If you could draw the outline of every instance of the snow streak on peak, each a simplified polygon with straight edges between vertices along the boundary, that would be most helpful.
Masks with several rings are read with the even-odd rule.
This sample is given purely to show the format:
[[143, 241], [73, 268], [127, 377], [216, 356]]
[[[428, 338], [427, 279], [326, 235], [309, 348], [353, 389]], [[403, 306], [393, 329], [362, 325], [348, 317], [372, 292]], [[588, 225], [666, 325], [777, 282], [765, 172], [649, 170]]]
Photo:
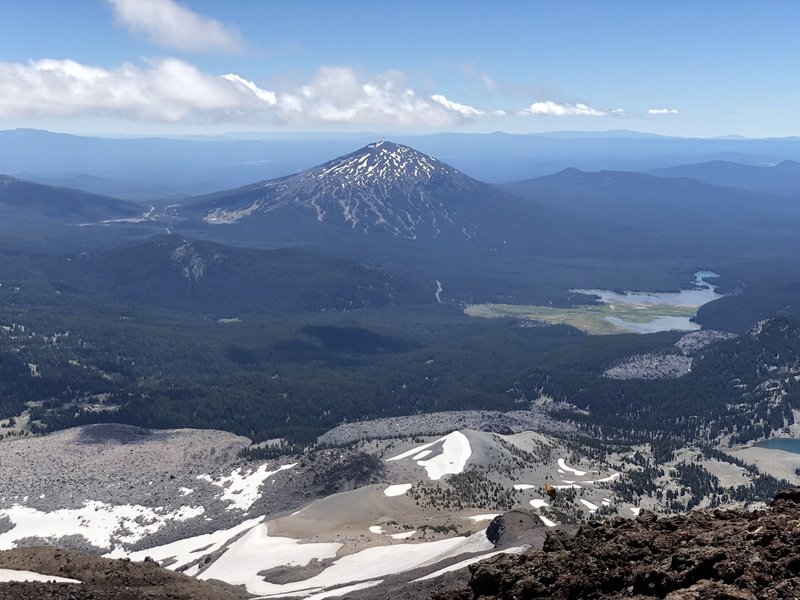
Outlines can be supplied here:
[[438, 238], [444, 226], [453, 229], [470, 238], [463, 225], [455, 227], [456, 210], [464, 197], [477, 195], [486, 189], [484, 185], [466, 176], [447, 164], [406, 146], [387, 141], [377, 141], [349, 154], [289, 177], [265, 182], [254, 192], [255, 199], [233, 205], [218, 205], [206, 215], [205, 220], [212, 224], [233, 223], [250, 216], [292, 206], [312, 208], [318, 222], [342, 222], [354, 230], [367, 231], [379, 228], [399, 237], [414, 239], [422, 235]]
[[425, 183], [436, 177], [445, 176], [465, 177], [457, 170], [433, 158], [406, 146], [386, 141], [380, 141], [371, 144], [355, 152], [324, 164], [312, 170], [317, 178], [330, 177], [345, 178], [350, 185], [371, 185], [377, 182], [388, 184], [400, 182], [415, 183]]

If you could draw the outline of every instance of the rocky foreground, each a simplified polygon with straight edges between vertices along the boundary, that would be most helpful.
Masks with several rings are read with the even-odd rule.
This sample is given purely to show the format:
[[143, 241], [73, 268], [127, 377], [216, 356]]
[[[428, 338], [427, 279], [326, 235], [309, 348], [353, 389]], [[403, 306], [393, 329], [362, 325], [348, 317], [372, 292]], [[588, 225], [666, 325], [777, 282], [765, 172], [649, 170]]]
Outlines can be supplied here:
[[[594, 522], [580, 527], [573, 536], [564, 530], [548, 534], [541, 551], [499, 556], [470, 566], [469, 587], [434, 593], [434, 600], [513, 599], [545, 598], [562, 599], [666, 598], [670, 600], [763, 600], [800, 598], [800, 488], [779, 493], [768, 509], [755, 511], [699, 510], [681, 516], [658, 519], [646, 511], [634, 520], [618, 519]], [[215, 586], [162, 568], [152, 561], [109, 560], [48, 547], [24, 548], [0, 552], [0, 569], [28, 570], [47, 575], [76, 579], [83, 583], [0, 583], [0, 599], [39, 600], [236, 600], [246, 596], [239, 588]], [[460, 580], [456, 571], [427, 589], [404, 585], [380, 592], [383, 598], [419, 598]], [[518, 514], [510, 513], [493, 521], [489, 537], [502, 546], [503, 538], [517, 535]], [[343, 598], [361, 598], [362, 591]], [[373, 597], [366, 589], [362, 595]]]
[[800, 488], [779, 493], [769, 509], [750, 512], [718, 510], [694, 511], [682, 516], [658, 519], [651, 513], [643, 513], [635, 520], [618, 519], [595, 522], [581, 527], [573, 537], [558, 532], [547, 537], [542, 551], [502, 556], [472, 565], [469, 588], [435, 594], [435, 600], [510, 599], [542, 598], [557, 599], [666, 598], [670, 600], [755, 600], [800, 598]]

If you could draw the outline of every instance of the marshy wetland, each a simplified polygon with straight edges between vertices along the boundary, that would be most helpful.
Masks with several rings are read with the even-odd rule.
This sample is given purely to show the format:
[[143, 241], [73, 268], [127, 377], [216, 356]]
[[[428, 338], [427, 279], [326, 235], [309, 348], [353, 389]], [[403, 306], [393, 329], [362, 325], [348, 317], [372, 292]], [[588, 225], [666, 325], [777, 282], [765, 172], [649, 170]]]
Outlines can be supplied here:
[[698, 271], [695, 275], [695, 287], [675, 292], [620, 292], [598, 289], [574, 289], [569, 291], [596, 298], [598, 303], [574, 306], [567, 308], [547, 306], [500, 304], [482, 304], [470, 305], [465, 308], [465, 314], [474, 317], [493, 318], [510, 317], [525, 321], [570, 325], [592, 335], [605, 335], [629, 333], [651, 333], [663, 331], [691, 331], [700, 329], [700, 325], [692, 321], [701, 305], [723, 297], [716, 292], [716, 286], [705, 280], [719, 276], [711, 271]]

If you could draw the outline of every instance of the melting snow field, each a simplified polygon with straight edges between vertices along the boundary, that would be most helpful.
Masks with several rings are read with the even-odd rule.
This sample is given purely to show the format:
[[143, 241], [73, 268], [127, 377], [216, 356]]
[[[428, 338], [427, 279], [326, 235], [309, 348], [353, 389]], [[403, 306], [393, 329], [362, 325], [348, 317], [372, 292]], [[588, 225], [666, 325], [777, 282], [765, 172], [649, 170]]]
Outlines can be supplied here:
[[170, 522], [183, 521], [202, 515], [205, 511], [202, 506], [185, 506], [173, 512], [158, 508], [154, 509], [138, 505], [121, 505], [115, 506], [95, 501], [85, 502], [84, 507], [77, 509], [63, 509], [50, 512], [43, 512], [36, 509], [18, 505], [0, 511], [0, 517], [7, 517], [14, 525], [10, 530], [0, 535], [0, 550], [13, 549], [17, 540], [28, 537], [40, 537], [46, 539], [56, 539], [63, 536], [82, 535], [91, 545], [101, 548], [112, 548], [120, 544], [132, 544], [157, 531]]
[[475, 522], [479, 522], [489, 520], [491, 520], [500, 515], [500, 513], [493, 513], [489, 514], [482, 514], [470, 516], [469, 519]]
[[541, 499], [534, 499], [530, 501], [531, 507], [532, 505], [535, 509], [536, 508], [548, 507], [549, 505], [547, 502]]
[[283, 465], [274, 471], [267, 471], [267, 465], [263, 464], [254, 471], [246, 474], [239, 468], [232, 472], [230, 476], [215, 479], [208, 475], [198, 475], [197, 478], [224, 489], [221, 499], [229, 502], [228, 510], [238, 509], [244, 511], [252, 507], [259, 495], [259, 490], [262, 484], [271, 476], [281, 471], [293, 468], [296, 464]]
[[69, 583], [83, 583], [78, 580], [42, 574], [29, 571], [21, 570], [4, 569], [0, 568], [0, 582], [46, 582]]
[[120, 558], [127, 557], [135, 561], [142, 561], [148, 556], [163, 564], [168, 563], [167, 568], [176, 570], [220, 549], [231, 539], [261, 523], [261, 518], [254, 518], [246, 521], [232, 528], [222, 530], [208, 534], [199, 535], [145, 550], [129, 553], [119, 549], [106, 555], [107, 558]]
[[544, 516], [540, 515], [539, 514], [539, 519], [548, 527], [553, 527], [558, 526], [556, 525], [558, 524]]
[[[235, 585], [245, 585], [247, 591], [265, 598], [290, 595], [309, 596], [341, 585], [369, 581], [389, 575], [436, 563], [466, 553], [482, 552], [494, 548], [483, 530], [466, 538], [460, 537], [431, 542], [371, 547], [339, 558], [317, 575], [305, 580], [281, 584], [268, 583], [259, 575], [261, 571], [282, 565], [304, 566], [314, 559], [334, 558], [342, 544], [301, 543], [289, 538], [269, 537], [266, 525], [260, 525], [232, 544], [226, 552], [205, 571], [198, 576], [202, 579], [219, 579]], [[341, 590], [331, 590], [330, 595]]]
[[[234, 585], [245, 585], [249, 592], [255, 594], [274, 594], [283, 591], [299, 591], [303, 590], [320, 591], [328, 586], [305, 585], [306, 581], [283, 585], [267, 583], [257, 574], [261, 571], [282, 566], [304, 566], [315, 559], [319, 560], [333, 558], [343, 545], [339, 543], [302, 543], [298, 540], [285, 537], [270, 537], [266, 524], [260, 524], [253, 528], [227, 548], [223, 554], [207, 569], [199, 575], [200, 580], [218, 579]], [[370, 577], [354, 577], [350, 580], [366, 579]], [[349, 579], [339, 583], [348, 583]]]
[[[448, 474], [462, 473], [472, 452], [468, 439], [463, 433], [456, 431], [435, 441], [414, 448], [397, 456], [387, 459], [389, 461], [396, 461], [410, 458], [426, 469], [427, 474], [430, 479], [435, 481]], [[418, 459], [422, 452], [441, 443], [441, 452], [429, 458]]]
[[384, 490], [384, 495], [389, 497], [393, 497], [403, 495], [408, 492], [411, 488], [413, 484], [398, 484], [389, 486]]
[[566, 472], [570, 472], [577, 476], [582, 476], [586, 475], [586, 471], [578, 470], [568, 466], [563, 458], [558, 458], [558, 464], [559, 468]]

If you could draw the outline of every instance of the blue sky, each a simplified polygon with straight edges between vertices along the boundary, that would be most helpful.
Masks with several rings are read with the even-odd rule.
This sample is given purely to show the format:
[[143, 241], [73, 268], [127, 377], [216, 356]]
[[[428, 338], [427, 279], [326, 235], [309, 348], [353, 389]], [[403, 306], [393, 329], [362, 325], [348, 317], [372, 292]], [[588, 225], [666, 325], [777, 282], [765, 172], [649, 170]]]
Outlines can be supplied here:
[[229, 131], [501, 131], [518, 132], [627, 129], [682, 136], [748, 135], [753, 137], [800, 135], [800, 122], [795, 115], [800, 99], [800, 2], [589, 2], [410, 0], [398, 3], [382, 1], [192, 0], [27, 0], [2, 0], [2, 34], [0, 38], [0, 128], [35, 127], [82, 133], [219, 133]]

